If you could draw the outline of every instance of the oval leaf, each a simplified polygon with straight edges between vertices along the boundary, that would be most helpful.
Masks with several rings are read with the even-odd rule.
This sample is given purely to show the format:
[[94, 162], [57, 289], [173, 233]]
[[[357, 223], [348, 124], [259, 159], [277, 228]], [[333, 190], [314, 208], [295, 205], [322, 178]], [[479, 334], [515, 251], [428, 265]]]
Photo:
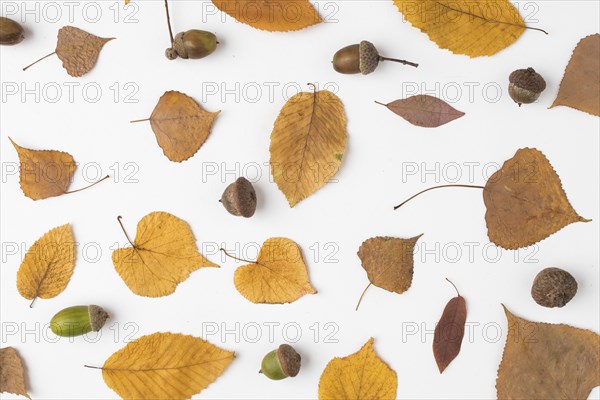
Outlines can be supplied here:
[[435, 328], [433, 346], [434, 357], [441, 374], [446, 368], [457, 356], [460, 352], [463, 339], [467, 312], [465, 299], [460, 295], [453, 298], [448, 302], [438, 323]]
[[315, 192], [323, 186], [336, 174], [342, 161], [347, 140], [346, 117], [342, 102], [336, 95], [328, 91], [324, 90], [312, 93], [302, 92], [292, 97], [281, 110], [271, 134], [270, 155], [270, 164], [274, 180], [287, 199], [291, 207]]
[[444, 101], [432, 96], [426, 95], [417, 95], [408, 98], [394, 101], [388, 104], [376, 103], [386, 107], [412, 124], [421, 127], [438, 127], [461, 117], [466, 114], [455, 109]]

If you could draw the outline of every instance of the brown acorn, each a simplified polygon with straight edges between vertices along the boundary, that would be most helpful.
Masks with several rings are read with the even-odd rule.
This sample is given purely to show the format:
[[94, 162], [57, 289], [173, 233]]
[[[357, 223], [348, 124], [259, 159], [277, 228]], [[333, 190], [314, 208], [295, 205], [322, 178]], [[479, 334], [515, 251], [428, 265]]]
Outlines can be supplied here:
[[371, 42], [363, 41], [359, 44], [355, 44], [347, 46], [337, 51], [334, 56], [332, 61], [335, 71], [345, 74], [355, 74], [360, 73], [364, 75], [372, 73], [377, 67], [380, 61], [385, 61], [385, 60], [397, 62], [415, 67], [418, 67], [418, 64], [402, 60], [380, 56], [375, 46]]
[[253, 216], [255, 212], [257, 202], [256, 193], [252, 184], [245, 177], [240, 177], [233, 183], [228, 186], [223, 193], [220, 201], [228, 212], [233, 215], [248, 218]]
[[551, 308], [564, 306], [574, 297], [577, 292], [578, 285], [574, 277], [566, 271], [559, 268], [546, 268], [538, 273], [534, 280], [531, 291], [532, 298], [540, 305]]
[[546, 83], [542, 76], [536, 72], [533, 68], [529, 68], [516, 70], [510, 74], [508, 91], [511, 98], [520, 106], [523, 104], [529, 104], [535, 102], [546, 87]]
[[185, 32], [181, 32], [174, 37], [173, 44], [171, 48], [166, 49], [165, 54], [168, 59], [172, 60], [178, 57], [185, 59], [200, 59], [212, 54], [215, 50], [218, 44], [216, 36], [212, 33], [207, 31], [193, 29]]
[[0, 45], [14, 45], [20, 43], [24, 38], [24, 31], [21, 25], [15, 21], [11, 19], [3, 17], [0, 17]]
[[261, 364], [261, 368], [259, 372], [271, 379], [276, 380], [284, 379], [288, 377], [295, 377], [299, 373], [301, 366], [301, 357], [291, 345], [284, 344], [267, 354], [263, 359]]

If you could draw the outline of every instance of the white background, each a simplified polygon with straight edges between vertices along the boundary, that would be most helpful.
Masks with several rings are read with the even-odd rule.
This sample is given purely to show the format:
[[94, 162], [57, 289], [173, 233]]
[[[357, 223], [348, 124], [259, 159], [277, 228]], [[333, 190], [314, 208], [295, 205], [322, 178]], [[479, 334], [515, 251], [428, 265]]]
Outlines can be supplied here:
[[[598, 32], [598, 1], [518, 2], [527, 23], [550, 32], [526, 31], [516, 43], [492, 57], [470, 59], [439, 48], [404, 20], [391, 1], [320, 2], [321, 14], [328, 22], [292, 34], [259, 31], [219, 14], [204, 16], [202, 1], [173, 1], [170, 6], [175, 32], [195, 28], [216, 32], [220, 48], [207, 59], [169, 61], [163, 57], [168, 38], [162, 1], [139, 1], [127, 9], [119, 2], [102, 2], [99, 22], [93, 22], [95, 5], [89, 7], [86, 21], [83, 2], [75, 2], [73, 21], [60, 2], [61, 18], [52, 23], [56, 9], [44, 9], [44, 3], [4, 1], [2, 14], [17, 6], [16, 19], [24, 18], [28, 38], [18, 46], [0, 48], [3, 91], [0, 133], [2, 165], [2, 246], [1, 290], [2, 346], [15, 346], [26, 361], [30, 396], [39, 399], [111, 399], [117, 396], [103, 382], [100, 371], [83, 368], [84, 363], [99, 366], [133, 334], [133, 338], [161, 330], [197, 335], [238, 354], [224, 374], [197, 398], [316, 398], [320, 375], [329, 359], [355, 352], [372, 336], [378, 353], [398, 374], [398, 399], [494, 398], [496, 375], [505, 340], [506, 321], [500, 303], [530, 321], [559, 322], [599, 331], [599, 118], [565, 107], [549, 109], [572, 51], [582, 37]], [[576, 211], [594, 222], [573, 224], [533, 248], [504, 252], [488, 244], [481, 193], [471, 189], [448, 189], [427, 194], [394, 213], [391, 206], [425, 187], [447, 182], [479, 184], [520, 147], [540, 148], [553, 164]], [[284, 101], [309, 82], [334, 85], [348, 112], [348, 151], [336, 180], [292, 209], [271, 180], [268, 167], [270, 131]], [[140, 218], [159, 209], [189, 221], [202, 251], [223, 268], [198, 270], [170, 296], [151, 300], [133, 294], [116, 273], [110, 258], [115, 243], [126, 244], [116, 219], [119, 214], [132, 237]], [[239, 263], [221, 258], [213, 249], [222, 245], [242, 256], [253, 259], [257, 245], [273, 235], [292, 238], [303, 248], [312, 283], [319, 292], [287, 305], [253, 305], [234, 289], [233, 274]], [[24, 250], [49, 229], [70, 222], [80, 246], [74, 273], [65, 291], [52, 300], [38, 300], [31, 310], [15, 288], [16, 275]], [[192, 159], [180, 164], [169, 162], [158, 146], [148, 123], [130, 124], [130, 120], [148, 117], [163, 92], [176, 89], [193, 97], [209, 111], [222, 110], [206, 143]], [[68, 150], [80, 164], [71, 188], [83, 187], [94, 179], [96, 165], [114, 178], [85, 192], [35, 202], [22, 195], [17, 175], [9, 173], [19, 160], [7, 137], [28, 148]], [[353, 307], [368, 281], [356, 253], [361, 242], [373, 236], [411, 237], [421, 233], [412, 288], [400, 296], [372, 286], [357, 313]], [[118, 38], [105, 46], [94, 69], [83, 78], [70, 78], [55, 55], [23, 73], [20, 68], [54, 49], [57, 30], [68, 23], [100, 36]], [[441, 376], [431, 351], [432, 331], [446, 303], [456, 292], [443, 278], [452, 278], [466, 299], [472, 334], [465, 338], [461, 353]], [[436, 95], [467, 114], [463, 118], [436, 129], [417, 128], [372, 101], [388, 102], [418, 92]], [[101, 304], [113, 315], [99, 338], [55, 339], [46, 326], [54, 313], [70, 305]], [[336, 49], [365, 39], [372, 41], [384, 56], [405, 58], [420, 63], [419, 69], [384, 62], [371, 76], [336, 75], [329, 62]], [[579, 283], [579, 294], [562, 310], [539, 307], [528, 293], [535, 274], [548, 265], [570, 270]], [[299, 326], [302, 338], [294, 345], [303, 356], [303, 368], [298, 378], [275, 382], [257, 374], [262, 355], [295, 336]], [[256, 215], [248, 220], [230, 216], [217, 201], [226, 185], [245, 172], [254, 180], [259, 199]], [[543, 75], [549, 85], [536, 104], [517, 107], [505, 92], [510, 71], [531, 66]], [[125, 183], [126, 163], [136, 163], [135, 183]], [[131, 83], [140, 90], [131, 97], [138, 103], [125, 102]], [[25, 248], [17, 254], [4, 252], [13, 243]], [[37, 89], [39, 101], [31, 94], [22, 100], [23, 89]], [[266, 323], [277, 323], [272, 342]], [[5, 85], [18, 88], [19, 93], [8, 96]], [[335, 343], [324, 339], [336, 326]], [[133, 13], [138, 22], [125, 23], [125, 15]], [[67, 85], [77, 84], [71, 103]], [[262, 327], [259, 340], [253, 344], [257, 324]], [[407, 177], [405, 171], [416, 165], [418, 173]], [[94, 86], [103, 91], [95, 104]], [[24, 6], [39, 11], [24, 16]], [[218, 332], [209, 336], [206, 329], [217, 326]], [[421, 173], [437, 167], [439, 175]], [[417, 325], [418, 334], [405, 335]], [[59, 87], [62, 97], [53, 104]]]

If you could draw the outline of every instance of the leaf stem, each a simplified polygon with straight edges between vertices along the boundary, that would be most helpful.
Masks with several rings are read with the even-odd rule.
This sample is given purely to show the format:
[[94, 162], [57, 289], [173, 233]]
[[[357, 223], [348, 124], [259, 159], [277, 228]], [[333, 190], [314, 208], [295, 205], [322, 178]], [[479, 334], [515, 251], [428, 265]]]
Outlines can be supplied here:
[[38, 297], [37, 294], [32, 300], [29, 306], [29, 308], [32, 308], [34, 303]]
[[538, 28], [530, 27], [526, 25], [525, 24], [525, 28], [528, 29], [539, 31], [540, 31], [546, 34], [547, 35], [548, 35], [550, 34], [546, 31], [542, 29]]
[[381, 61], [391, 61], [396, 62], [415, 67], [415, 68], [419, 66], [419, 64], [411, 62], [404, 60], [399, 59], [391, 58], [380, 56], [379, 59]]
[[313, 94], [316, 94], [317, 88], [315, 84], [313, 83], [307, 83], [307, 85], [311, 86], [313, 90]]
[[372, 284], [372, 282], [370, 282], [367, 286], [362, 293], [356, 306], [355, 311], [357, 311], [359, 307], [366, 292]]
[[134, 120], [130, 121], [130, 123], [136, 123], [148, 121], [151, 119], [149, 118], [144, 119]]
[[220, 248], [220, 252], [221, 251], [227, 256], [238, 261], [245, 262], [253, 264], [257, 262], [253, 261], [252, 261], [236, 257], [228, 253], [224, 248]]
[[55, 51], [47, 55], [42, 57], [39, 59], [35, 61], [29, 65], [23, 68], [22, 70], [25, 71], [32, 66], [45, 59], [57, 53]]
[[382, 103], [377, 101], [373, 101], [377, 104], [380, 105], [387, 107], [387, 104]]
[[117, 219], [128, 241], [134, 248], [136, 247], [130, 238], [121, 220], [122, 218], [122, 216], [118, 216]]
[[457, 293], [458, 297], [461, 297], [460, 293], [455, 284], [446, 277], [445, 279], [454, 287]]
[[394, 211], [395, 210], [401, 207], [408, 202], [422, 194], [435, 189], [444, 188], [455, 187], [466, 188], [481, 189], [485, 189], [485, 187], [483, 186], [473, 185], [451, 184], [447, 184], [449, 185], [441, 185], [428, 188], [417, 193], [404, 201], [398, 205], [394, 207]]
[[171, 46], [173, 46], [174, 40], [173, 32], [172, 29], [171, 24], [169, 11], [168, 0], [164, 0], [166, 12], [167, 21], [168, 25], [169, 33], [171, 42]]
[[63, 194], [70, 194], [79, 192], [87, 189], [92, 187], [109, 178], [110, 178], [110, 175], [106, 175], [106, 176], [99, 180], [85, 187], [71, 191], [68, 191]]
[[98, 367], [94, 366], [84, 365], [85, 368], [97, 369], [101, 370], [103, 369], [102, 367]]

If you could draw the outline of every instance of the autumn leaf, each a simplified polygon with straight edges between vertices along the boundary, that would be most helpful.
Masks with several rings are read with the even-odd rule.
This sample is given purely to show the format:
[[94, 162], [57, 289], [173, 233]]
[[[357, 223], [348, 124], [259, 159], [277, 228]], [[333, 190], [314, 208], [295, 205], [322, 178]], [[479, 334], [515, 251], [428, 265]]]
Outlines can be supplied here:
[[55, 297], [65, 289], [72, 275], [75, 263], [76, 244], [70, 224], [66, 224], [55, 228], [47, 232], [30, 247], [23, 260], [17, 273], [17, 288], [22, 297], [33, 301], [37, 298], [49, 299]]
[[47, 55], [29, 65], [22, 70], [24, 71], [38, 62], [54, 54], [56, 54], [62, 62], [68, 74], [74, 77], [81, 77], [91, 70], [96, 64], [99, 54], [105, 44], [115, 38], [104, 38], [96, 36], [78, 28], [71, 26], [65, 26], [59, 30], [58, 35], [57, 46], [54, 52]]
[[395, 399], [398, 385], [397, 374], [376, 354], [373, 345], [375, 339], [371, 338], [358, 352], [343, 358], [335, 358], [328, 363], [320, 378], [318, 396], [320, 400], [375, 400]]
[[123, 399], [151, 400], [164, 400], [187, 399], [202, 391], [218, 378], [234, 359], [234, 353], [220, 348], [203, 339], [181, 334], [165, 333], [160, 332], [142, 337], [130, 343], [107, 359], [101, 368], [104, 382]]
[[414, 247], [417, 241], [422, 235], [408, 239], [404, 239], [389, 237], [376, 237], [365, 240], [361, 245], [357, 254], [361, 260], [362, 266], [366, 271], [370, 282], [363, 292], [356, 307], [357, 310], [368, 288], [372, 285], [377, 286], [386, 290], [400, 294], [404, 292], [410, 288], [412, 282], [413, 272], [413, 255]]
[[508, 323], [508, 334], [501, 363], [499, 368], [496, 386], [498, 399], [587, 399], [593, 388], [600, 385], [600, 337], [596, 333], [562, 324], [552, 324], [531, 322], [516, 316], [504, 307]]
[[[464, 331], [467, 313], [465, 300], [455, 287], [457, 295], [448, 302], [436, 327], [434, 333], [433, 350], [434, 356], [439, 370], [441, 374], [452, 361], [456, 358], [460, 351], [464, 335]], [[453, 286], [455, 285], [448, 280]]]
[[344, 156], [347, 137], [345, 111], [340, 99], [334, 93], [325, 90], [312, 93], [302, 92], [292, 97], [281, 110], [271, 134], [270, 155], [270, 164], [274, 180], [287, 199], [291, 207], [315, 192], [327, 183], [337, 172]]
[[158, 143], [166, 157], [175, 162], [182, 162], [192, 157], [205, 142], [211, 130], [214, 120], [220, 111], [212, 113], [206, 111], [190, 97], [177, 91], [167, 91], [160, 99], [149, 119], [132, 121], [136, 122], [149, 121]]
[[284, 238], [270, 238], [264, 242], [255, 262], [241, 259], [232, 256], [222, 249], [228, 256], [249, 263], [238, 268], [234, 275], [234, 283], [238, 291], [246, 298], [254, 303], [280, 304], [293, 302], [306, 294], [315, 294], [316, 290], [310, 284], [307, 270], [300, 247], [290, 239]]
[[26, 397], [30, 399], [30, 397], [26, 389], [26, 383], [25, 370], [22, 359], [14, 348], [10, 347], [0, 349], [0, 393], [10, 393]]
[[322, 19], [317, 11], [308, 0], [272, 0], [268, 1], [258, 0], [212, 0], [214, 5], [219, 9], [240, 22], [261, 30], [282, 32], [299, 30], [322, 22]]
[[600, 34], [594, 34], [584, 38], [579, 42], [574, 51], [564, 74], [557, 97], [550, 108], [560, 105], [571, 107], [593, 115], [600, 116]]
[[378, 104], [385, 106], [390, 110], [403, 118], [412, 124], [417, 126], [430, 128], [434, 127], [438, 127], [461, 117], [466, 114], [455, 109], [444, 101], [432, 96], [426, 95], [417, 95], [404, 99], [397, 100], [387, 104], [376, 102]]
[[119, 217], [119, 221], [132, 247], [118, 249], [113, 252], [112, 258], [115, 269], [132, 292], [141, 296], [152, 297], [160, 297], [172, 294], [180, 283], [186, 280], [191, 273], [202, 267], [218, 267], [198, 252], [194, 236], [188, 224], [175, 216], [165, 212], [154, 212], [147, 215], [139, 221], [135, 240], [131, 241], [124, 228]]
[[395, 4], [406, 20], [426, 34], [441, 48], [447, 49], [456, 54], [464, 54], [470, 57], [489, 56], [494, 54], [514, 43], [527, 28], [545, 32], [540, 29], [527, 27], [517, 9], [507, 0], [476, 0], [465, 2], [449, 0], [394, 0]]

